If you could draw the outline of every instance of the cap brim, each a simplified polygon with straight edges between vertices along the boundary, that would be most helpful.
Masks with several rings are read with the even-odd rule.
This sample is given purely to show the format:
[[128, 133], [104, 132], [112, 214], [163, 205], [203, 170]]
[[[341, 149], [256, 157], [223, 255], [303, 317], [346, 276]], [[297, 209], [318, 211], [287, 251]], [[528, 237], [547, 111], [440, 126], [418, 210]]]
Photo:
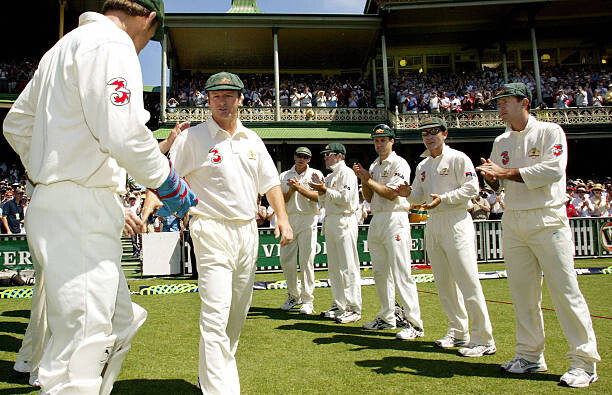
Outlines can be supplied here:
[[204, 89], [207, 91], [230, 90], [237, 91], [240, 91], [244, 88], [240, 88], [232, 85], [218, 85], [208, 88]]
[[442, 128], [446, 130], [446, 129], [443, 125], [437, 124], [430, 124], [426, 125], [423, 125], [418, 127], [417, 130], [420, 130], [434, 128], [438, 127]]

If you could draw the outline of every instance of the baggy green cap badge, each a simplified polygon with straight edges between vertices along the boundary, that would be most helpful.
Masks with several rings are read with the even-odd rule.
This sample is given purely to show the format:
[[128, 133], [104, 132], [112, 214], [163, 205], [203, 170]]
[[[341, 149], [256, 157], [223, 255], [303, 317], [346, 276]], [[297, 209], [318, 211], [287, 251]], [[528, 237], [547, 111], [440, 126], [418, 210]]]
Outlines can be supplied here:
[[152, 11], [156, 11], [156, 17], [158, 24], [155, 34], [152, 38], [153, 41], [162, 42], [163, 38], [164, 31], [165, 25], [165, 18], [164, 5], [163, 0], [131, 0], [134, 2]]
[[346, 149], [344, 145], [340, 143], [329, 143], [321, 153], [322, 154], [334, 152], [336, 153], [340, 153], [344, 155], [346, 154]]
[[371, 138], [380, 137], [384, 137], [386, 136], [395, 139], [395, 134], [394, 132], [388, 125], [384, 124], [379, 124], [374, 127], [371, 133]]
[[443, 119], [436, 117], [430, 117], [423, 120], [418, 128], [418, 130], [440, 127], [445, 131], [447, 130], [447, 126], [445, 121]]
[[226, 72], [221, 72], [211, 76], [206, 82], [204, 90], [206, 91], [229, 90], [235, 90], [240, 91], [244, 88], [244, 84], [238, 76], [232, 73]]
[[530, 103], [532, 102], [532, 94], [530, 89], [523, 83], [511, 83], [507, 84], [504, 84], [502, 88], [498, 92], [497, 90], [495, 97], [491, 100], [495, 101], [503, 97], [514, 96], [520, 99], [525, 98], [529, 99]]

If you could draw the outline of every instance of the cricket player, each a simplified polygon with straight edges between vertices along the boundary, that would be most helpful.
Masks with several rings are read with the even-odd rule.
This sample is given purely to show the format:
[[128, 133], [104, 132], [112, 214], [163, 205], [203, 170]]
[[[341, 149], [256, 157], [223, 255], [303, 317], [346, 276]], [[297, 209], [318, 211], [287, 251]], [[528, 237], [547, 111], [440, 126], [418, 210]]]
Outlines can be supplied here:
[[[479, 189], [478, 180], [472, 161], [463, 153], [444, 144], [449, 133], [445, 121], [437, 117], [431, 117], [424, 120], [420, 126], [423, 142], [427, 149], [421, 156], [425, 158], [417, 167], [412, 187], [407, 187], [407, 193], [400, 192], [400, 196], [407, 196], [411, 204], [427, 202], [424, 207], [428, 212], [429, 216], [425, 230], [425, 243], [440, 301], [449, 321], [448, 333], [434, 344], [442, 348], [466, 346], [458, 350], [459, 354], [468, 357], [477, 357], [494, 354], [496, 350], [487, 307], [478, 276], [475, 242], [475, 231], [471, 215], [467, 212], [468, 202], [477, 195]], [[471, 334], [469, 330], [468, 312], [472, 327]]]
[[[280, 248], [280, 263], [287, 282], [288, 297], [285, 303], [281, 306], [281, 310], [289, 310], [297, 305], [302, 304], [300, 311], [303, 314], [311, 314], [315, 311], [313, 305], [314, 297], [313, 293], [315, 280], [314, 269], [314, 262], [317, 244], [318, 192], [309, 187], [308, 183], [316, 173], [322, 180], [323, 174], [318, 170], [314, 169], [309, 166], [312, 156], [311, 150], [307, 147], [298, 147], [294, 154], [295, 165], [289, 170], [280, 174], [281, 186], [287, 208], [290, 224], [294, 234], [294, 242]], [[301, 289], [298, 288], [298, 277], [297, 270], [299, 256]]]
[[311, 188], [317, 191], [319, 195], [319, 201], [325, 209], [324, 232], [326, 239], [329, 279], [331, 283], [333, 302], [331, 308], [320, 315], [324, 317], [334, 319], [339, 323], [347, 323], [359, 321], [361, 317], [361, 304], [362, 306], [359, 260], [357, 246], [358, 229], [356, 212], [359, 208], [358, 185], [357, 178], [354, 173], [345, 163], [346, 149], [344, 145], [339, 143], [329, 143], [323, 151], [326, 168], [332, 171], [323, 181], [316, 173], [309, 184]]
[[410, 177], [410, 168], [407, 162], [393, 151], [395, 140], [395, 132], [386, 124], [378, 124], [372, 131], [371, 136], [378, 158], [373, 162], [368, 171], [359, 164], [353, 165], [353, 170], [361, 180], [364, 198], [369, 202], [373, 214], [368, 233], [368, 246], [370, 253], [375, 284], [381, 306], [381, 309], [374, 320], [363, 325], [364, 329], [373, 330], [396, 329], [395, 296], [396, 290], [408, 325], [396, 334], [396, 338], [402, 340], [413, 339], [424, 336], [423, 325], [421, 318], [416, 284], [411, 278], [411, 241], [409, 217], [409, 205], [405, 197], [400, 196], [395, 189]]
[[596, 364], [600, 359], [588, 307], [579, 287], [573, 261], [574, 245], [565, 207], [567, 144], [565, 134], [558, 124], [539, 121], [528, 113], [532, 97], [530, 89], [521, 83], [505, 84], [493, 99], [497, 102], [499, 116], [507, 124], [506, 131], [495, 139], [490, 159], [481, 159], [482, 164], [476, 168], [495, 191], [505, 187], [505, 210], [502, 220], [503, 231], [502, 240], [509, 286], [514, 304], [516, 320], [516, 344], [515, 356], [511, 361], [502, 365], [503, 370], [516, 374], [545, 371], [547, 367], [544, 358], [545, 335], [541, 309], [543, 272], [552, 299], [556, 314], [570, 346], [567, 356], [570, 360], [570, 369], [560, 378], [560, 384], [572, 387], [586, 387], [597, 380]]
[[275, 236], [280, 238], [281, 249], [293, 240], [293, 234], [287, 215], [278, 172], [263, 142], [255, 132], [243, 126], [237, 116], [244, 84], [237, 75], [225, 71], [210, 76], [205, 85], [212, 117], [203, 123], [188, 129], [178, 135], [170, 151], [171, 160], [199, 196], [199, 203], [191, 209], [190, 229], [197, 261], [198, 276], [198, 290], [201, 300], [199, 360], [199, 380], [201, 391], [206, 394], [240, 394], [240, 386], [235, 357], [240, 335], [251, 303], [258, 248], [258, 233], [256, 221], [258, 195], [265, 195], [277, 216]]
[[137, 55], [150, 39], [160, 40], [163, 30], [164, 13], [162, 0], [109, 1], [103, 5], [103, 14], [87, 13], [81, 15], [78, 28], [69, 33], [44, 55], [34, 75], [5, 118], [3, 135], [18, 154], [35, 188], [25, 219], [29, 247], [44, 276], [44, 291], [50, 337], [39, 365], [39, 381], [43, 393], [109, 394], [130, 346], [131, 340], [146, 318], [146, 311], [131, 301], [128, 287], [120, 265], [122, 250], [120, 237], [124, 226], [124, 213], [119, 194], [125, 191], [126, 169], [138, 183], [156, 190], [168, 212], [185, 213], [197, 200], [160, 151], [152, 134], [145, 125], [150, 115], [144, 110], [141, 72]]

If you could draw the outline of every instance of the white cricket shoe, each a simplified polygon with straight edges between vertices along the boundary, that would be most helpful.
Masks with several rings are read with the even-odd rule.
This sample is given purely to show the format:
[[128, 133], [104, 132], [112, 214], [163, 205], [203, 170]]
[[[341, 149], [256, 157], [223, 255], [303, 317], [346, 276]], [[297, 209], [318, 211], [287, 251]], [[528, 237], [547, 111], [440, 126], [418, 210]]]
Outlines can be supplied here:
[[350, 311], [346, 311], [341, 315], [335, 318], [336, 323], [349, 323], [359, 321], [361, 320], [361, 314], [356, 312]]
[[395, 326], [386, 322], [378, 317], [375, 318], [375, 319], [362, 325], [362, 328], [368, 330], [380, 330], [395, 329]]
[[588, 387], [592, 383], [597, 381], [598, 377], [596, 373], [592, 373], [588, 372], [581, 368], [571, 368], [562, 376], [561, 376], [559, 384], [565, 386], [577, 388], [581, 388]]
[[542, 372], [547, 371], [547, 365], [543, 362], [531, 362], [524, 359], [515, 357], [514, 359], [502, 365], [501, 364], [501, 368], [507, 372], [515, 374], [521, 374], [535, 372]]
[[332, 306], [329, 310], [328, 310], [321, 312], [321, 317], [333, 319], [343, 314], [343, 310], [342, 312], [337, 306], [333, 305]]
[[280, 308], [282, 310], [286, 311], [290, 310], [294, 307], [301, 304], [301, 303], [300, 299], [289, 295], [287, 299]]
[[435, 345], [442, 348], [446, 349], [456, 347], [460, 347], [464, 346], [468, 344], [468, 341], [465, 339], [458, 339], [453, 336], [449, 334], [446, 334], [444, 338], [435, 341]]
[[300, 309], [300, 313], [303, 314], [309, 315], [314, 313], [314, 308], [312, 303], [303, 303]]
[[410, 340], [415, 339], [420, 337], [424, 337], [424, 333], [423, 329], [414, 326], [410, 323], [407, 324], [409, 325], [396, 334], [396, 339], [403, 340]]
[[482, 345], [468, 344], [468, 346], [464, 348], [460, 348], [458, 351], [459, 354], [465, 357], [481, 357], [485, 355], [491, 355], [496, 353], [496, 345]]

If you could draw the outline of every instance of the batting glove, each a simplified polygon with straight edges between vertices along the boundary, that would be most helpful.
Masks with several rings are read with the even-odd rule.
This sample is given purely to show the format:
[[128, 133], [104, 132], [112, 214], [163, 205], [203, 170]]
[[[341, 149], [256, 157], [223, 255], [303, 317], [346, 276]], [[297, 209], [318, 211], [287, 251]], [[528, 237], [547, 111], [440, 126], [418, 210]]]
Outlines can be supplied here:
[[158, 213], [159, 216], [169, 216], [176, 213], [177, 217], [182, 218], [188, 211], [190, 207], [195, 206], [198, 202], [196, 195], [192, 192], [187, 181], [179, 177], [170, 160], [170, 172], [168, 177], [158, 189], [153, 191], [158, 197], [163, 204]]

